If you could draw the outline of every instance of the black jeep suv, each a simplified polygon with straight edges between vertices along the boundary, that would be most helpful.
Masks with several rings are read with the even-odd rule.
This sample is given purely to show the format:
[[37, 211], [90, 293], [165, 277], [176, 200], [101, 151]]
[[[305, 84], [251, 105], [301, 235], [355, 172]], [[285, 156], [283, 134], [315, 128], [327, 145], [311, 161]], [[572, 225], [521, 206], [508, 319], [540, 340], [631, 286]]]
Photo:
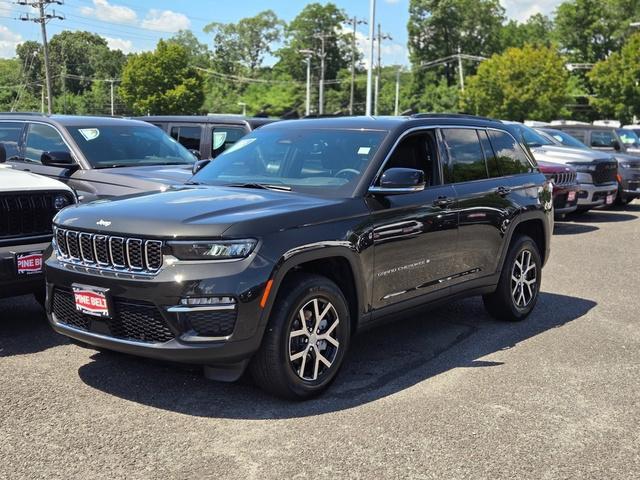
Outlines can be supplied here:
[[553, 218], [551, 187], [507, 124], [475, 117], [422, 115], [398, 118], [344, 118], [299, 120], [269, 124], [245, 136], [194, 177], [191, 184], [163, 192], [70, 207], [56, 216], [53, 252], [46, 261], [48, 315], [54, 330], [85, 344], [158, 359], [203, 364], [208, 377], [235, 381], [248, 365], [258, 384], [277, 395], [302, 399], [320, 393], [334, 378], [345, 357], [351, 336], [362, 327], [407, 308], [453, 297], [481, 294], [490, 313], [503, 320], [522, 320], [533, 310], [540, 290], [541, 270], [548, 257]]

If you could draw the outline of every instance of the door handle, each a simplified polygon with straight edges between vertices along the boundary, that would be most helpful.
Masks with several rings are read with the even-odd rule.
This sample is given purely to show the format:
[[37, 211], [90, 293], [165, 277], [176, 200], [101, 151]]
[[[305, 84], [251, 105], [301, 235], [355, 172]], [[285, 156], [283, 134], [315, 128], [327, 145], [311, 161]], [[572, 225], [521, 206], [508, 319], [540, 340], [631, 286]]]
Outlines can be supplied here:
[[454, 202], [454, 200], [449, 198], [445, 196], [441, 196], [434, 200], [432, 205], [435, 207], [444, 208], [451, 206]]
[[496, 189], [496, 193], [501, 196], [505, 196], [512, 192], [510, 187], [502, 186], [501, 186]]

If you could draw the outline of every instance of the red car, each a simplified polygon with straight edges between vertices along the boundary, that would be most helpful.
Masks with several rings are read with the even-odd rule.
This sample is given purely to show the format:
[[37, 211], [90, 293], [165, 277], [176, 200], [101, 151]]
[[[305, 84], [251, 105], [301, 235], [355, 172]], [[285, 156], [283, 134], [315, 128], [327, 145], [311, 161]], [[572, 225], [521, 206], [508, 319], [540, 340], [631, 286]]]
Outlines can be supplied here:
[[553, 192], [554, 208], [556, 216], [563, 216], [576, 210], [577, 206], [579, 186], [576, 180], [577, 176], [576, 170], [571, 166], [549, 162], [542, 161], [538, 161], [538, 166], [541, 172], [552, 182], [554, 187]]

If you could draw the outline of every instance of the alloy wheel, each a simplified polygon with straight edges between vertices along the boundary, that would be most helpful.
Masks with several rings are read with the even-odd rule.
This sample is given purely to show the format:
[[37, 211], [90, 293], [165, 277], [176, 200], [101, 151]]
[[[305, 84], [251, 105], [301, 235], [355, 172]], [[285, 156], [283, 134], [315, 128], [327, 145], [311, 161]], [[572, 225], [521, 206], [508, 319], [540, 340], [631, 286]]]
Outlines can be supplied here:
[[532, 256], [532, 252], [525, 249], [519, 254], [514, 263], [511, 276], [511, 286], [512, 298], [515, 305], [520, 308], [525, 308], [530, 304], [537, 294], [537, 266]]

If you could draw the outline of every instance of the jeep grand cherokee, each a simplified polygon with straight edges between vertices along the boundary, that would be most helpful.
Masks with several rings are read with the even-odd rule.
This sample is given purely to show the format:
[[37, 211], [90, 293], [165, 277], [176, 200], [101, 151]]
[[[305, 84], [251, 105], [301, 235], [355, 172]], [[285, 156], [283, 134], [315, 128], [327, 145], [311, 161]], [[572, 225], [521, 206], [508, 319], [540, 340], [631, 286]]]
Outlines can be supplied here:
[[548, 257], [553, 220], [552, 188], [506, 124], [490, 120], [464, 116], [419, 115], [399, 118], [339, 118], [289, 121], [267, 125], [247, 135], [197, 174], [190, 185], [127, 199], [118, 199], [69, 208], [55, 218], [54, 253], [46, 260], [49, 320], [55, 330], [85, 344], [143, 356], [205, 365], [207, 377], [235, 381], [248, 366], [258, 384], [275, 394], [291, 398], [306, 398], [322, 392], [337, 375], [353, 334], [366, 325], [413, 306], [464, 295], [482, 295], [488, 311], [500, 320], [522, 320], [533, 310], [538, 297], [543, 266]]

